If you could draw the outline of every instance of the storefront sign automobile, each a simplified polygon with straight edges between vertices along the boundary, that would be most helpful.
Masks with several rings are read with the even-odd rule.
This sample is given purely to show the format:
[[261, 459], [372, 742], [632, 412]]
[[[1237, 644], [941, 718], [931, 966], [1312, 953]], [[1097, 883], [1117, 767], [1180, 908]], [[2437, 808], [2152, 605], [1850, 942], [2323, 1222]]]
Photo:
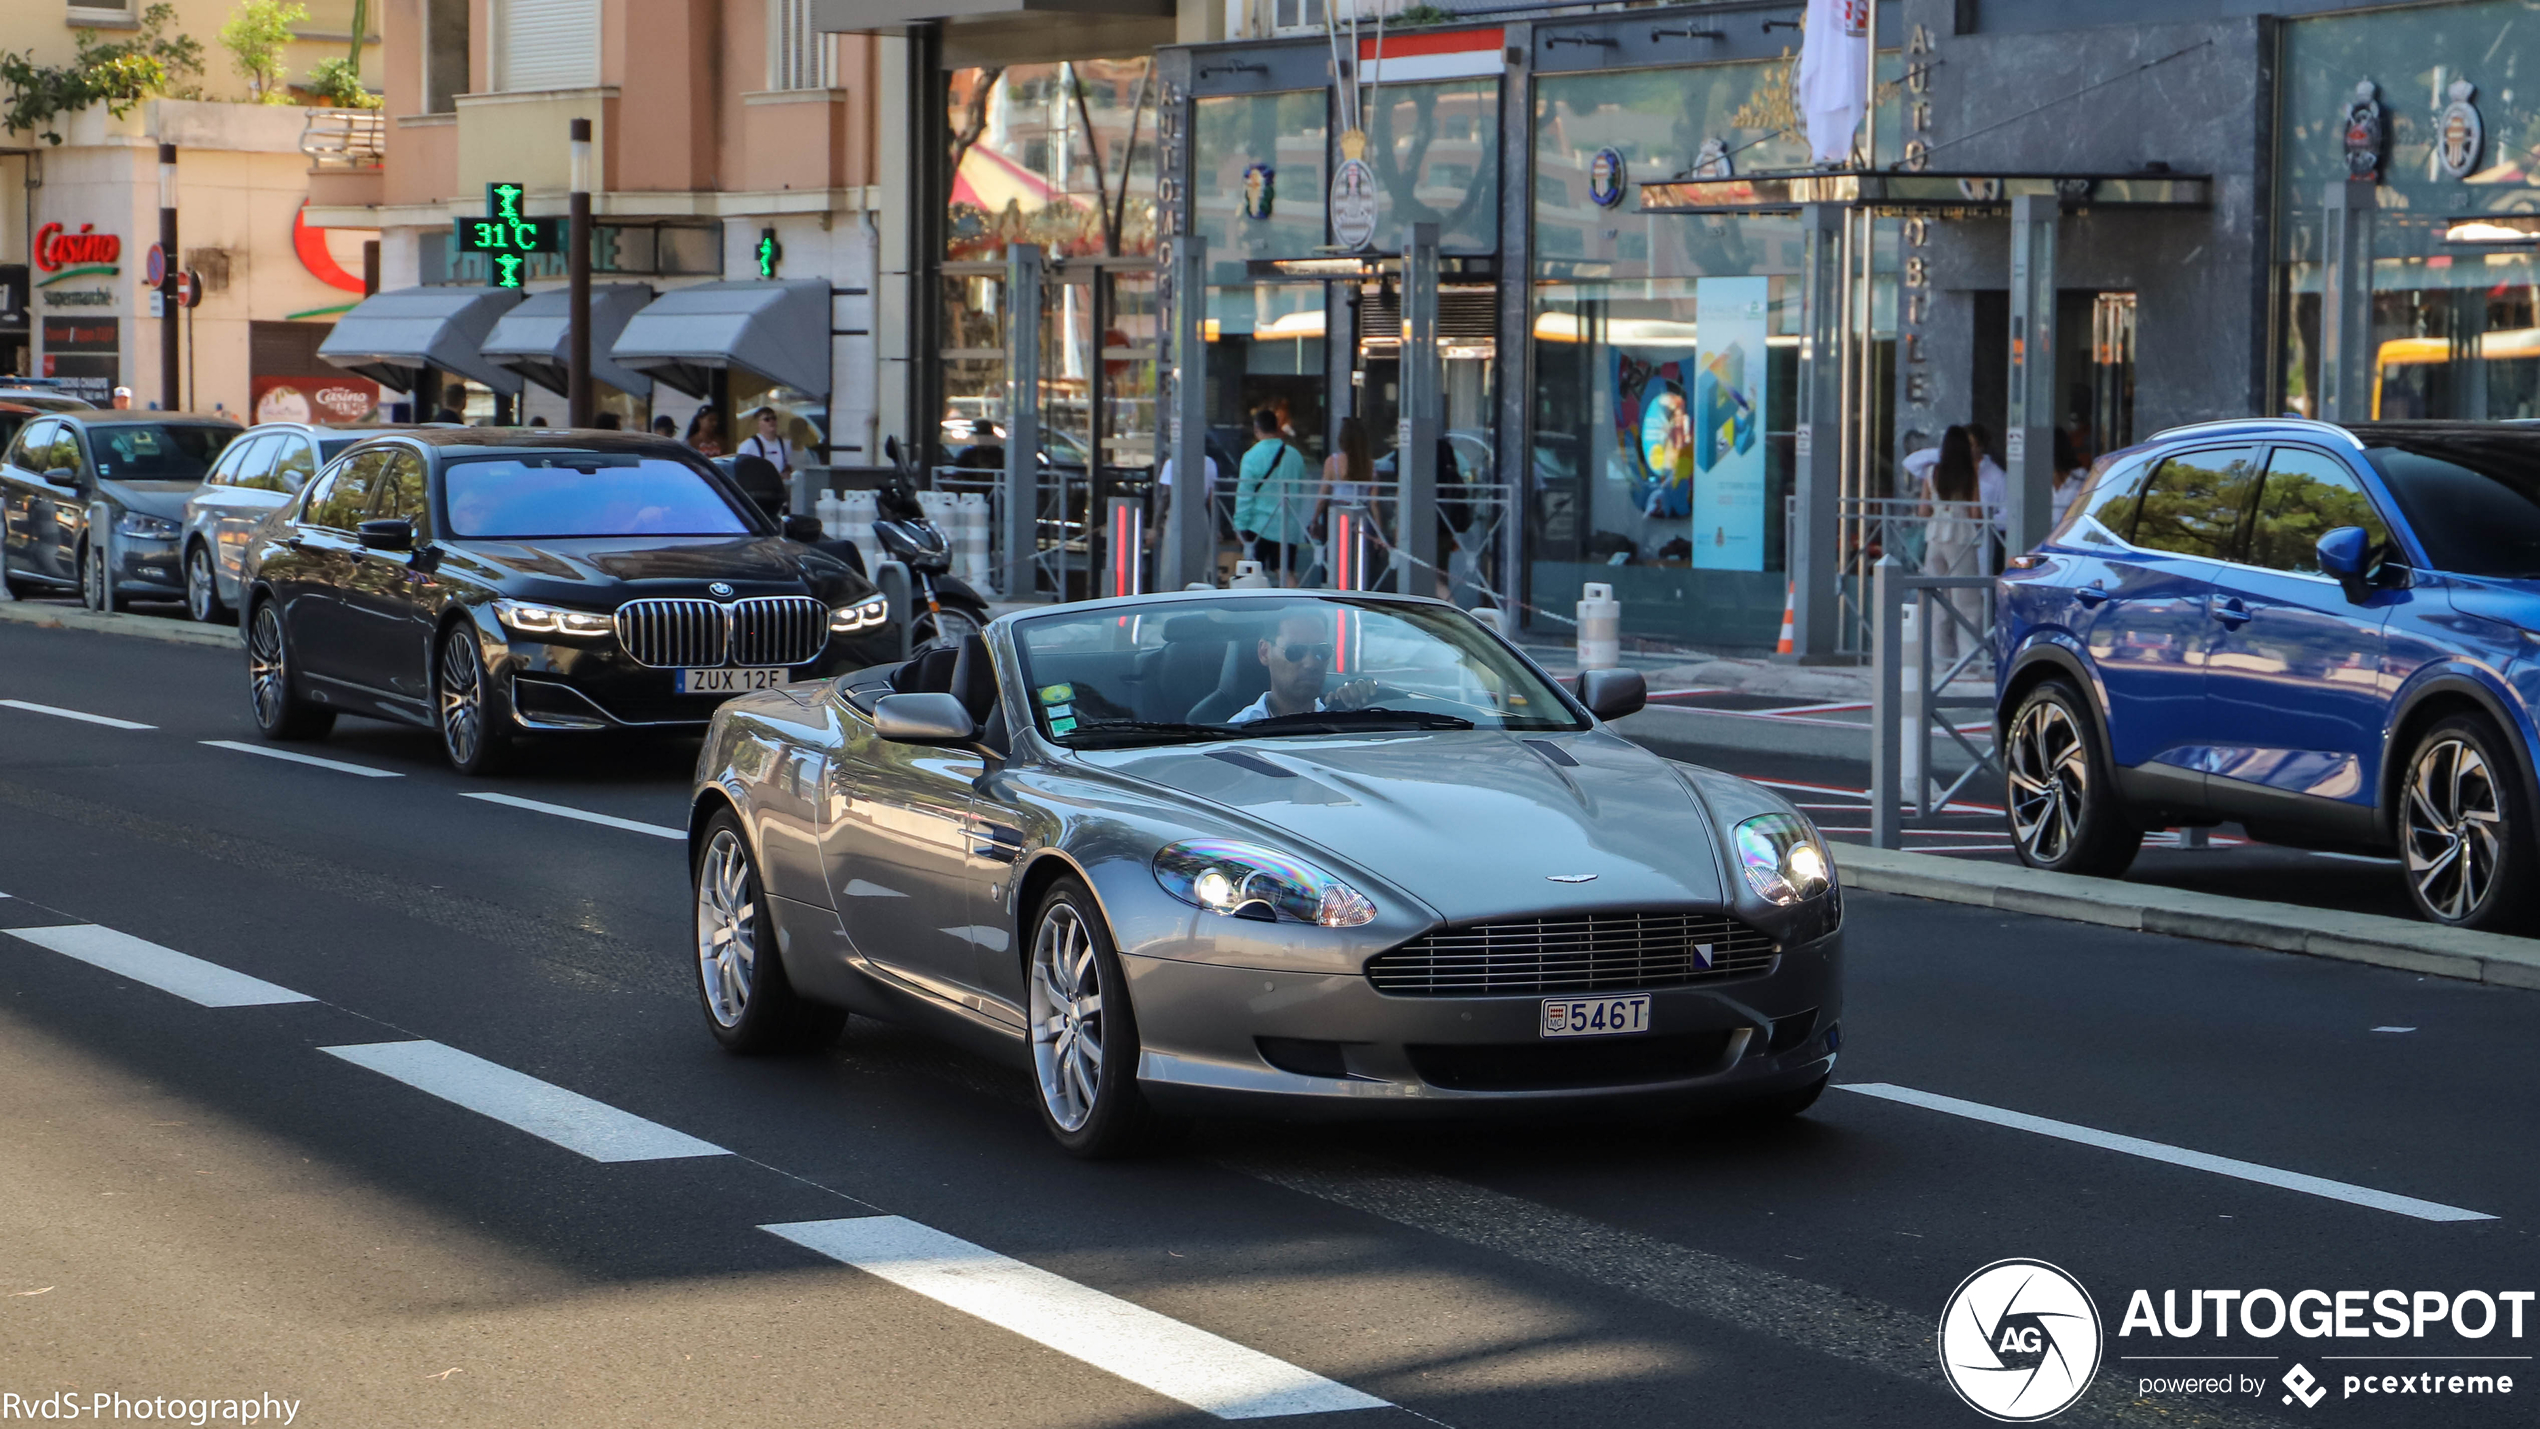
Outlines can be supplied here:
[[[2142, 1335], [2123, 1358], [2162, 1365], [2117, 1390], [2134, 1398], [2224, 1394], [2309, 1409], [2329, 1398], [2492, 1398], [2512, 1394], [2528, 1355], [2464, 1353], [2524, 1339], [2536, 1291], [2164, 1289], [2156, 1312], [2152, 1290], [2133, 1289], [2116, 1335], [2121, 1342]], [[2102, 1322], [2088, 1291], [2070, 1274], [2045, 1261], [2017, 1258], [1986, 1265], [1962, 1282], [1945, 1303], [1936, 1340], [1944, 1375], [1966, 1404], [1990, 1418], [2012, 1423], [2052, 1419], [2083, 1398], [2105, 1357]], [[2277, 1356], [2237, 1354], [2213, 1357], [2159, 1353], [2180, 1341], [2233, 1338], [2237, 1334], [2266, 1348], [2287, 1332], [2300, 1339], [2365, 1341], [2357, 1351], [2390, 1351], [2437, 1336], [2433, 1354], [2339, 1353], [2326, 1344], [2315, 1352], [2326, 1373], [2299, 1362], [2282, 1371], [2251, 1372], [2241, 1365]], [[2228, 1370], [2187, 1363], [2205, 1358], [2231, 1358]]]

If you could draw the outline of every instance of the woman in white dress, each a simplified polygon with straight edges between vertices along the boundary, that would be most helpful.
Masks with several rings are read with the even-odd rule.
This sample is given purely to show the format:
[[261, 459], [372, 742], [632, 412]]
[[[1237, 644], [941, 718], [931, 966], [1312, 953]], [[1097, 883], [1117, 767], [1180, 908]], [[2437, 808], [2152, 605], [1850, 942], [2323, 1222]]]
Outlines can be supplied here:
[[[1979, 469], [1980, 447], [1967, 427], [1953, 425], [1943, 436], [1939, 461], [1932, 466], [1922, 511], [1928, 520], [1923, 574], [1937, 576], [1971, 576], [1979, 574], [1979, 554], [1988, 535], [1985, 509], [1980, 499]], [[1945, 670], [1971, 643], [1965, 631], [1942, 610], [1931, 610], [1931, 629], [1925, 633], [1936, 663]], [[1973, 588], [1943, 592], [1947, 606], [1981, 630], [1985, 593]]]

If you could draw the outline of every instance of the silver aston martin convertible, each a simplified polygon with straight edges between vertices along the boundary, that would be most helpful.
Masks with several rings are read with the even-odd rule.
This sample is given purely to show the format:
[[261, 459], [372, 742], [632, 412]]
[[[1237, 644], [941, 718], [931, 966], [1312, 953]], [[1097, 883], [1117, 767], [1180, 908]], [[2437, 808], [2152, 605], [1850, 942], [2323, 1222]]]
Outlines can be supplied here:
[[1070, 1151], [1101, 1156], [1134, 1147], [1163, 1120], [1211, 1108], [1269, 1112], [1719, 1108], [1777, 1116], [1804, 1111], [1827, 1082], [1839, 1043], [1841, 901], [1820, 835], [1798, 810], [1753, 783], [1660, 759], [1602, 726], [1645, 701], [1637, 672], [1592, 670], [1567, 689], [1462, 610], [1431, 600], [1360, 594], [1228, 590], [1101, 601], [1004, 616], [965, 642], [901, 663], [745, 696], [720, 707], [702, 752], [691, 822], [696, 965], [709, 1030], [734, 1052], [774, 1050], [832, 1036], [848, 1011], [923, 1025], [1029, 1068], [1047, 1128]]

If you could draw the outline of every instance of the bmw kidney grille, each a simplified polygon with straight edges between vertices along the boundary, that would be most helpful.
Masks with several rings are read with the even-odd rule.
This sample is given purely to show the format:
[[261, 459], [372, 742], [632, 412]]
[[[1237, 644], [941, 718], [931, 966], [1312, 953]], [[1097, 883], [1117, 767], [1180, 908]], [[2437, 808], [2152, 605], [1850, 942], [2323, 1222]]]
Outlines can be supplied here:
[[827, 641], [829, 611], [819, 600], [798, 596], [750, 598], [730, 603], [699, 599], [649, 599], [630, 602], [619, 608], [614, 621], [621, 644], [632, 658], [647, 666], [662, 668], [720, 666], [728, 663], [747, 666], [789, 666], [815, 659]]

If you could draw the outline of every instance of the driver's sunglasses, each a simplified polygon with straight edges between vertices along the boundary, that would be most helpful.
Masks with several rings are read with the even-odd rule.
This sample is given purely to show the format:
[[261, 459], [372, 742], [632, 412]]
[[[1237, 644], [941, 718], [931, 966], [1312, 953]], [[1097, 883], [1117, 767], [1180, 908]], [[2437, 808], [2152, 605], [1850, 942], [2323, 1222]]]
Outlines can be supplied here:
[[1315, 644], [1293, 642], [1280, 647], [1279, 654], [1290, 664], [1303, 663], [1307, 661], [1328, 662], [1333, 651], [1333, 644], [1328, 642]]

